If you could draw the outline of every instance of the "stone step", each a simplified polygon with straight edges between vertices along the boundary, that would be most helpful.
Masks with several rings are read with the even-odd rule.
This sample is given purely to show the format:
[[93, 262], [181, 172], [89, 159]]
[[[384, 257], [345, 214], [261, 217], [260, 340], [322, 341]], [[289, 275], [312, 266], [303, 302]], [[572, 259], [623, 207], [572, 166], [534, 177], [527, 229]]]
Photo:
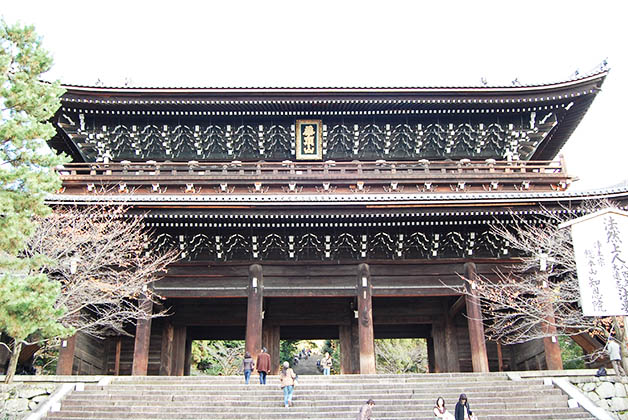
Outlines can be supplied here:
[[[245, 415], [259, 413], [268, 413], [280, 412], [283, 405], [283, 399], [277, 399], [274, 405], [266, 407], [244, 406], [224, 406], [196, 407], [168, 406], [158, 407], [149, 405], [128, 407], [129, 406], [85, 406], [79, 410], [75, 408], [64, 408], [66, 413], [78, 412], [121, 413], [158, 413], [163, 416], [185, 413], [193, 415], [200, 413], [207, 413], [240, 414]], [[510, 414], [519, 414], [543, 412], [547, 412], [547, 407], [517, 407], [506, 404], [492, 404], [473, 407], [475, 412], [486, 414], [503, 413], [505, 409]], [[352, 404], [314, 405], [303, 404], [300, 399], [295, 399], [293, 408], [303, 411], [310, 411], [314, 407], [316, 412], [338, 413], [345, 412], [356, 412], [363, 402], [353, 402]], [[434, 405], [405, 405], [389, 404], [378, 402], [377, 410], [384, 413], [405, 411], [430, 413]], [[574, 411], [566, 406], [561, 408], [551, 408], [553, 413], [567, 414]]]
[[[420, 387], [430, 387], [436, 384], [444, 384], [440, 381], [397, 381], [389, 380], [353, 382], [325, 381], [309, 381], [299, 377], [297, 382], [301, 385], [315, 387], [350, 387], [361, 386], [390, 385], [400, 385]], [[253, 381], [247, 385], [243, 379], [236, 382], [202, 382], [190, 383], [173, 381], [172, 383], [168, 383], [128, 382], [124, 383], [116, 382], [106, 385], [112, 387], [160, 387], [166, 385], [170, 387], [197, 387], [201, 386], [210, 387], [235, 387], [239, 386], [244, 387], [262, 387], [265, 386]], [[486, 381], [480, 382], [453, 380], [445, 382], [446, 385], [475, 387], [500, 386], [513, 386], [522, 382], [506, 381]], [[279, 385], [279, 379], [272, 379], [267, 381], [266, 386], [275, 386]], [[543, 384], [543, 380], [535, 380], [527, 382], [531, 385]], [[97, 388], [96, 384], [88, 384], [85, 388]]]
[[[180, 420], [247, 420], [251, 419], [276, 420], [297, 419], [302, 420], [309, 419], [313, 420], [328, 419], [356, 419], [358, 408], [351, 412], [316, 412], [295, 410], [293, 406], [280, 412], [248, 415], [236, 414], [232, 416], [225, 416], [219, 413], [215, 414], [209, 413], [187, 415], [175, 414], [177, 415], [168, 414], [160, 417], [158, 413], [154, 414], [142, 413], [130, 413], [126, 415], [110, 416], [95, 412], [88, 412], [54, 413], [48, 416], [49, 419], [62, 420], [126, 420], [130, 419], [137, 420], [155, 420], [159, 419]], [[524, 413], [516, 414], [517, 420], [569, 420], [576, 419], [595, 420], [588, 413], [584, 412], [557, 413], [545, 410], [539, 413]], [[433, 414], [429, 412], [422, 413], [406, 412], [386, 412], [374, 410], [372, 418], [381, 419], [415, 420], [419, 418], [433, 418]], [[503, 420], [505, 416], [503, 412], [492, 414], [479, 414], [483, 420]]]
[[[234, 410], [230, 412], [219, 412], [215, 411], [199, 412], [192, 408], [170, 411], [157, 410], [147, 411], [118, 412], [75, 410], [67, 410], [57, 413], [48, 414], [48, 419], [69, 418], [137, 419], [213, 419], [218, 418], [222, 419], [275, 418], [291, 419], [312, 418], [322, 419], [343, 418], [354, 418], [358, 411], [359, 405], [347, 407], [333, 407], [326, 409], [309, 410], [299, 406], [296, 400], [294, 406], [288, 409], [279, 405], [276, 409], [248, 412], [241, 410]], [[507, 413], [509, 418], [514, 416], [518, 419], [533, 418], [545, 419], [566, 418], [590, 418], [589, 414], [583, 411], [576, 411], [568, 409], [522, 409], [510, 408]], [[376, 406], [373, 412], [373, 417], [378, 419], [383, 418], [433, 418], [432, 410], [394, 409], [397, 407], [386, 407]], [[474, 409], [475, 413], [481, 418], [504, 418], [504, 409], [486, 410]]]
[[[422, 392], [427, 391], [433, 392], [435, 386], [443, 386], [447, 389], [454, 390], [472, 390], [476, 392], [494, 392], [499, 391], [503, 392], [527, 389], [537, 389], [550, 388], [552, 385], [545, 385], [541, 382], [526, 384], [519, 382], [510, 382], [497, 385], [491, 384], [487, 385], [483, 384], [474, 385], [460, 384], [432, 384], [428, 386], [423, 386], [412, 384], [356, 384], [349, 386], [334, 386], [333, 384], [309, 385], [299, 382], [296, 388], [319, 392], [342, 392], [360, 390], [372, 390], [377, 391], [381, 390]], [[216, 385], [204, 384], [170, 385], [166, 387], [158, 385], [86, 385], [83, 392], [99, 392], [106, 389], [110, 392], [152, 392], [166, 389], [172, 392], [213, 392], [217, 393], [236, 392], [262, 393], [278, 389], [279, 383], [263, 385]]]
[[[137, 394], [129, 393], [124, 395], [116, 394], [74, 394], [66, 399], [69, 400], [80, 399], [78, 400], [125, 401], [133, 400], [138, 401], [178, 401], [182, 402], [191, 401], [206, 402], [231, 400], [235, 394], [240, 400], [253, 404], [257, 402], [272, 400], [279, 395], [283, 395], [282, 390], [278, 389], [276, 391], [261, 395], [248, 394], [244, 395], [236, 393], [214, 394], [193, 393], [187, 394], [175, 394], [165, 391], [158, 393]], [[433, 402], [439, 395], [452, 405], [458, 398], [460, 392], [446, 391], [438, 395], [433, 392], [418, 393], [396, 392], [392, 391], [384, 393], [379, 393], [370, 391], [350, 393], [333, 393], [322, 395], [312, 392], [305, 392], [296, 389], [294, 393], [302, 398], [317, 401], [336, 401], [345, 399], [361, 401], [368, 398], [411, 400]], [[504, 399], [513, 398], [510, 393], [474, 393], [466, 393], [475, 400]], [[518, 401], [534, 400], [538, 398], [539, 392], [522, 391], [518, 395]], [[550, 396], [562, 396], [560, 390], [548, 389], [541, 392]]]
[[330, 420], [355, 419], [359, 408], [369, 397], [377, 402], [373, 415], [375, 419], [398, 420], [411, 420], [433, 418], [432, 408], [437, 397], [443, 396], [452, 410], [461, 392], [467, 394], [474, 410], [481, 420], [503, 420], [505, 415], [514, 416], [519, 420], [591, 420], [592, 416], [581, 408], [567, 409], [567, 396], [541, 379], [512, 381], [504, 374], [419, 374], [415, 375], [348, 375], [326, 376], [308, 375], [300, 378], [294, 394], [294, 408], [283, 408], [283, 394], [278, 385], [277, 377], [271, 377], [268, 385], [251, 384], [245, 385], [241, 376], [201, 378], [179, 377], [117, 377], [108, 385], [87, 384], [84, 391], [75, 391], [64, 399], [61, 411], [48, 414], [49, 420], [163, 420], [251, 420], [255, 419], [274, 420]]
[[[513, 396], [503, 397], [485, 396], [485, 397], [473, 395], [473, 402], [474, 406], [482, 407], [494, 405], [537, 407], [556, 407], [567, 406], [567, 396], [557, 392], [547, 395], [540, 395], [533, 399], [525, 396]], [[130, 399], [117, 398], [105, 399], [81, 398], [70, 396], [64, 400], [63, 406], [72, 407], [78, 406], [87, 407], [102, 405], [106, 403], [112, 406], [121, 406], [130, 407], [151, 405], [152, 406], [189, 407], [189, 401], [173, 400], [169, 398], [154, 399], [148, 400], [144, 398]], [[364, 396], [350, 399], [345, 397], [335, 398], [321, 398], [309, 399], [298, 393], [294, 396], [304, 405], [315, 406], [327, 404], [340, 405], [362, 404], [366, 398]], [[413, 396], [400, 397], [395, 395], [387, 398], [378, 395], [374, 398], [378, 404], [403, 405], [414, 405], [432, 408], [434, 404], [433, 398], [418, 399]], [[243, 399], [237, 396], [218, 400], [221, 404], [229, 406], [251, 406], [255, 403], [257, 407], [274, 406], [277, 400], [282, 398], [283, 394], [278, 393], [274, 396], [258, 400]], [[195, 407], [216, 407], [217, 400], [195, 400]], [[451, 401], [452, 406], [457, 397], [445, 393], [443, 397], [447, 401]]]
[[[332, 383], [337, 381], [353, 383], [356, 382], [364, 383], [373, 382], [425, 382], [429, 383], [436, 382], [440, 382], [444, 380], [470, 382], [508, 382], [509, 380], [507, 376], [503, 374], [498, 374], [486, 376], [476, 376], [472, 374], [451, 376], [451, 374], [417, 374], [415, 375], [377, 375], [332, 375], [328, 376], [316, 375], [299, 375], [299, 379], [310, 382], [317, 382]], [[182, 383], [187, 383], [191, 382], [198, 383], [204, 382], [215, 383], [224, 383], [235, 382], [240, 383], [244, 380], [242, 375], [234, 376], [211, 376], [170, 377], [171, 380], [167, 380], [168, 377], [151, 376], [137, 377], [114, 377], [111, 384], [122, 383], [154, 383], [159, 384]], [[269, 375], [267, 380], [278, 380], [278, 375]], [[257, 379], [258, 375], [254, 373], [251, 380]]]

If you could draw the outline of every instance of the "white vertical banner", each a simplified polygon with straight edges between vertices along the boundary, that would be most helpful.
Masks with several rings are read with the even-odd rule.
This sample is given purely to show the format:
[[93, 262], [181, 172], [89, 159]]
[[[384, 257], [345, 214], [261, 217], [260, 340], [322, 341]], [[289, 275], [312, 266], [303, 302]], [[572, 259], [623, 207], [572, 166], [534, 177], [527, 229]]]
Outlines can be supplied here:
[[583, 314], [587, 316], [609, 316], [628, 315], [628, 213], [608, 209], [565, 223], [560, 227], [571, 226]]

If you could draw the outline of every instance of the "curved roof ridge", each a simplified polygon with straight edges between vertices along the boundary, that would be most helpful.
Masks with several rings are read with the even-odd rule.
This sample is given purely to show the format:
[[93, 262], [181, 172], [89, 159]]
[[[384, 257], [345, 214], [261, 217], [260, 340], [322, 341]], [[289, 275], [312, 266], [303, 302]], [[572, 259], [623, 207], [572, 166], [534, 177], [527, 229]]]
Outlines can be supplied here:
[[294, 87], [210, 87], [188, 86], [161, 87], [157, 86], [96, 86], [61, 83], [67, 89], [77, 91], [121, 91], [129, 93], [134, 92], [148, 92], [152, 91], [161, 92], [183, 92], [187, 91], [194, 92], [244, 92], [248, 91], [255, 92], [300, 92], [305, 93], [312, 92], [373, 92], [418, 91], [431, 92], [450, 91], [478, 91], [485, 92], [498, 91], [517, 92], [545, 88], [564, 87], [578, 84], [585, 81], [605, 78], [611, 69], [602, 69], [579, 77], [559, 81], [537, 84], [476, 86], [422, 86], [388, 87], [382, 86], [376, 87], [361, 86]]

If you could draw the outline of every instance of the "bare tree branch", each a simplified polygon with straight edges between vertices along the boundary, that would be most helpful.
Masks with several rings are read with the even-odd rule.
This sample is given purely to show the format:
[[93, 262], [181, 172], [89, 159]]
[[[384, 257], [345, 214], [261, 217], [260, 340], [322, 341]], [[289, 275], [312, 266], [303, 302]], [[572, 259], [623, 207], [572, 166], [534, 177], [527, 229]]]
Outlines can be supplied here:
[[146, 313], [137, 300], [143, 295], [157, 303], [160, 297], [152, 292], [150, 284], [165, 274], [167, 265], [177, 260], [179, 256], [177, 249], [159, 253], [151, 251], [148, 247], [152, 237], [143, 224], [143, 217], [128, 214], [127, 209], [120, 206], [86, 208], [70, 207], [56, 209], [50, 216], [40, 219], [37, 231], [29, 240], [25, 253], [32, 257], [40, 255], [46, 257], [47, 261], [41, 269], [52, 279], [61, 282], [62, 291], [56, 305], [67, 309], [60, 321], [66, 326], [72, 326], [77, 330], [99, 338], [112, 334], [127, 334], [128, 325], [133, 325], [138, 318], [163, 316], [166, 312]]

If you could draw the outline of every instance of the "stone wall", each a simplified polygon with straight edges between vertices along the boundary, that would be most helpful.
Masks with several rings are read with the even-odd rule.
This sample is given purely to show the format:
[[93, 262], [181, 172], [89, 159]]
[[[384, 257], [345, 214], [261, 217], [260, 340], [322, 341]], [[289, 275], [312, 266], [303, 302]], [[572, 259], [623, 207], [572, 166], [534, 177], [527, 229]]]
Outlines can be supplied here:
[[51, 393], [53, 393], [57, 386], [56, 384], [31, 384], [15, 383], [10, 385], [0, 384], [0, 420], [16, 420], [24, 418], [37, 408], [40, 403], [48, 399]]
[[570, 378], [570, 381], [577, 387], [592, 401], [597, 405], [615, 416], [618, 420], [628, 420], [628, 381], [624, 378], [623, 380], [615, 376], [607, 376], [598, 378], [585, 377], [577, 378]]

